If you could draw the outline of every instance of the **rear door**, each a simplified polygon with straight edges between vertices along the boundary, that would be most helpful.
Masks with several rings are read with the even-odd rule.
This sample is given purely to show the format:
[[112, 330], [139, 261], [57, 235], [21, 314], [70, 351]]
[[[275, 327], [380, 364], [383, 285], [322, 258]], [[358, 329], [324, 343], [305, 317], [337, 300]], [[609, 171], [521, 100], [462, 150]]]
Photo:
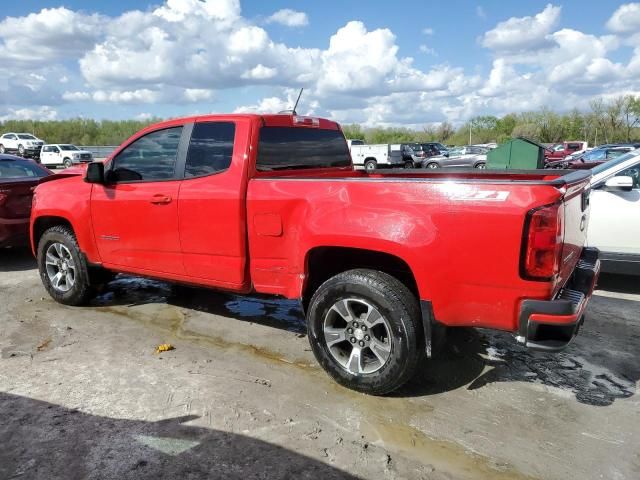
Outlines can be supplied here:
[[138, 138], [121, 150], [107, 165], [105, 176], [107, 181], [105, 185], [93, 184], [91, 198], [91, 211], [96, 242], [103, 262], [127, 270], [143, 273], [164, 273], [180, 275], [184, 274], [178, 229], [178, 197], [180, 182], [177, 165], [186, 150], [189, 135], [183, 125], [175, 125], [150, 132]]
[[178, 209], [180, 240], [185, 271], [188, 276], [205, 280], [211, 284], [233, 289], [243, 289], [246, 284], [246, 262], [247, 258], [245, 197], [246, 193], [246, 159], [250, 151], [249, 146], [251, 123], [248, 119], [236, 118], [217, 121], [199, 121], [194, 124], [184, 167], [184, 178], [179, 191]]

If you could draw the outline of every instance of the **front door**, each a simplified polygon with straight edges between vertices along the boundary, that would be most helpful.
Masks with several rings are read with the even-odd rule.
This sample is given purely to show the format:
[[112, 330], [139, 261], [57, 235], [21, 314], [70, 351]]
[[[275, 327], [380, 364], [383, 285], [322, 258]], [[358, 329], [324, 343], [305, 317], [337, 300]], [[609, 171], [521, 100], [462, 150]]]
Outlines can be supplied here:
[[181, 125], [154, 131], [139, 137], [119, 152], [105, 168], [106, 185], [93, 184], [91, 199], [91, 210], [96, 242], [102, 260], [106, 266], [112, 265], [124, 270], [141, 273], [163, 273], [183, 275], [184, 271], [181, 255], [177, 213], [180, 182], [176, 169], [181, 142], [187, 142]]
[[601, 187], [591, 190], [591, 208], [588, 233], [588, 245], [598, 247], [602, 252], [640, 255], [640, 162], [616, 175], [617, 176], [628, 176], [634, 179], [633, 189], [629, 191], [608, 191]]

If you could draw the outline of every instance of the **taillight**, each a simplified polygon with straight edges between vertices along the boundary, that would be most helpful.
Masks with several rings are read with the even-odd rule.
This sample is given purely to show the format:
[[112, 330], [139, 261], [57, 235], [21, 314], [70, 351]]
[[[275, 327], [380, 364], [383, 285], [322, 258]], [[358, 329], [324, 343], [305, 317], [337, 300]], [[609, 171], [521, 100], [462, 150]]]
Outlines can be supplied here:
[[525, 223], [524, 240], [521, 262], [521, 275], [524, 279], [550, 281], [559, 271], [561, 254], [564, 238], [564, 229], [563, 225], [564, 209], [561, 203], [540, 207], [528, 212]]
[[4, 202], [5, 204], [7, 197], [8, 199], [9, 192], [5, 190], [0, 190], [0, 206], [4, 205]]

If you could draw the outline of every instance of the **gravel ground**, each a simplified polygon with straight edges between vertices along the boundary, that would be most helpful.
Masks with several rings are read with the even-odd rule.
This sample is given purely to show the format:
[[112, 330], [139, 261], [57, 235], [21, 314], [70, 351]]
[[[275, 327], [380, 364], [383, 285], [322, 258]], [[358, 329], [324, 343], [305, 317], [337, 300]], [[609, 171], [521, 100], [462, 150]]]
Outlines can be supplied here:
[[[334, 384], [315, 363], [306, 339], [304, 322], [296, 302], [254, 297], [240, 297], [123, 276], [110, 283], [89, 307], [71, 308], [54, 303], [44, 291], [29, 253], [12, 250], [0, 251], [0, 479], [253, 478], [500, 479], [640, 479], [640, 403], [636, 394], [640, 377], [640, 279], [604, 277], [589, 307], [587, 322], [575, 342], [563, 354], [535, 354], [520, 348], [508, 334], [468, 330], [453, 330], [440, 357], [425, 364], [422, 374], [394, 396], [379, 398], [358, 394]], [[175, 350], [155, 355], [154, 349], [160, 343], [171, 343]]]

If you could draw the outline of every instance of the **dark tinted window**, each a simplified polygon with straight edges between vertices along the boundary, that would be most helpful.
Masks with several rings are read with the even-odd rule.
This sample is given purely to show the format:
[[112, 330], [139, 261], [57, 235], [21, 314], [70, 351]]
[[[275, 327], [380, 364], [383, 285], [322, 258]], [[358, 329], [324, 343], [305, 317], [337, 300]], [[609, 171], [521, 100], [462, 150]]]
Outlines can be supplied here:
[[258, 170], [263, 171], [294, 168], [317, 168], [350, 166], [351, 162], [347, 144], [340, 130], [328, 130], [300, 127], [263, 127], [260, 131], [257, 165]]
[[152, 132], [136, 140], [128, 146], [114, 158], [112, 169], [109, 175], [109, 181], [136, 181], [145, 180], [149, 181], [170, 179], [174, 177], [176, 160], [179, 142], [183, 126]]
[[186, 162], [185, 177], [192, 177], [206, 175], [225, 170], [230, 167], [233, 150], [235, 129], [235, 124], [231, 122], [202, 122], [194, 125]]
[[48, 171], [33, 162], [26, 160], [6, 160], [0, 159], [0, 182], [4, 179], [29, 178], [40, 178], [49, 175]]

